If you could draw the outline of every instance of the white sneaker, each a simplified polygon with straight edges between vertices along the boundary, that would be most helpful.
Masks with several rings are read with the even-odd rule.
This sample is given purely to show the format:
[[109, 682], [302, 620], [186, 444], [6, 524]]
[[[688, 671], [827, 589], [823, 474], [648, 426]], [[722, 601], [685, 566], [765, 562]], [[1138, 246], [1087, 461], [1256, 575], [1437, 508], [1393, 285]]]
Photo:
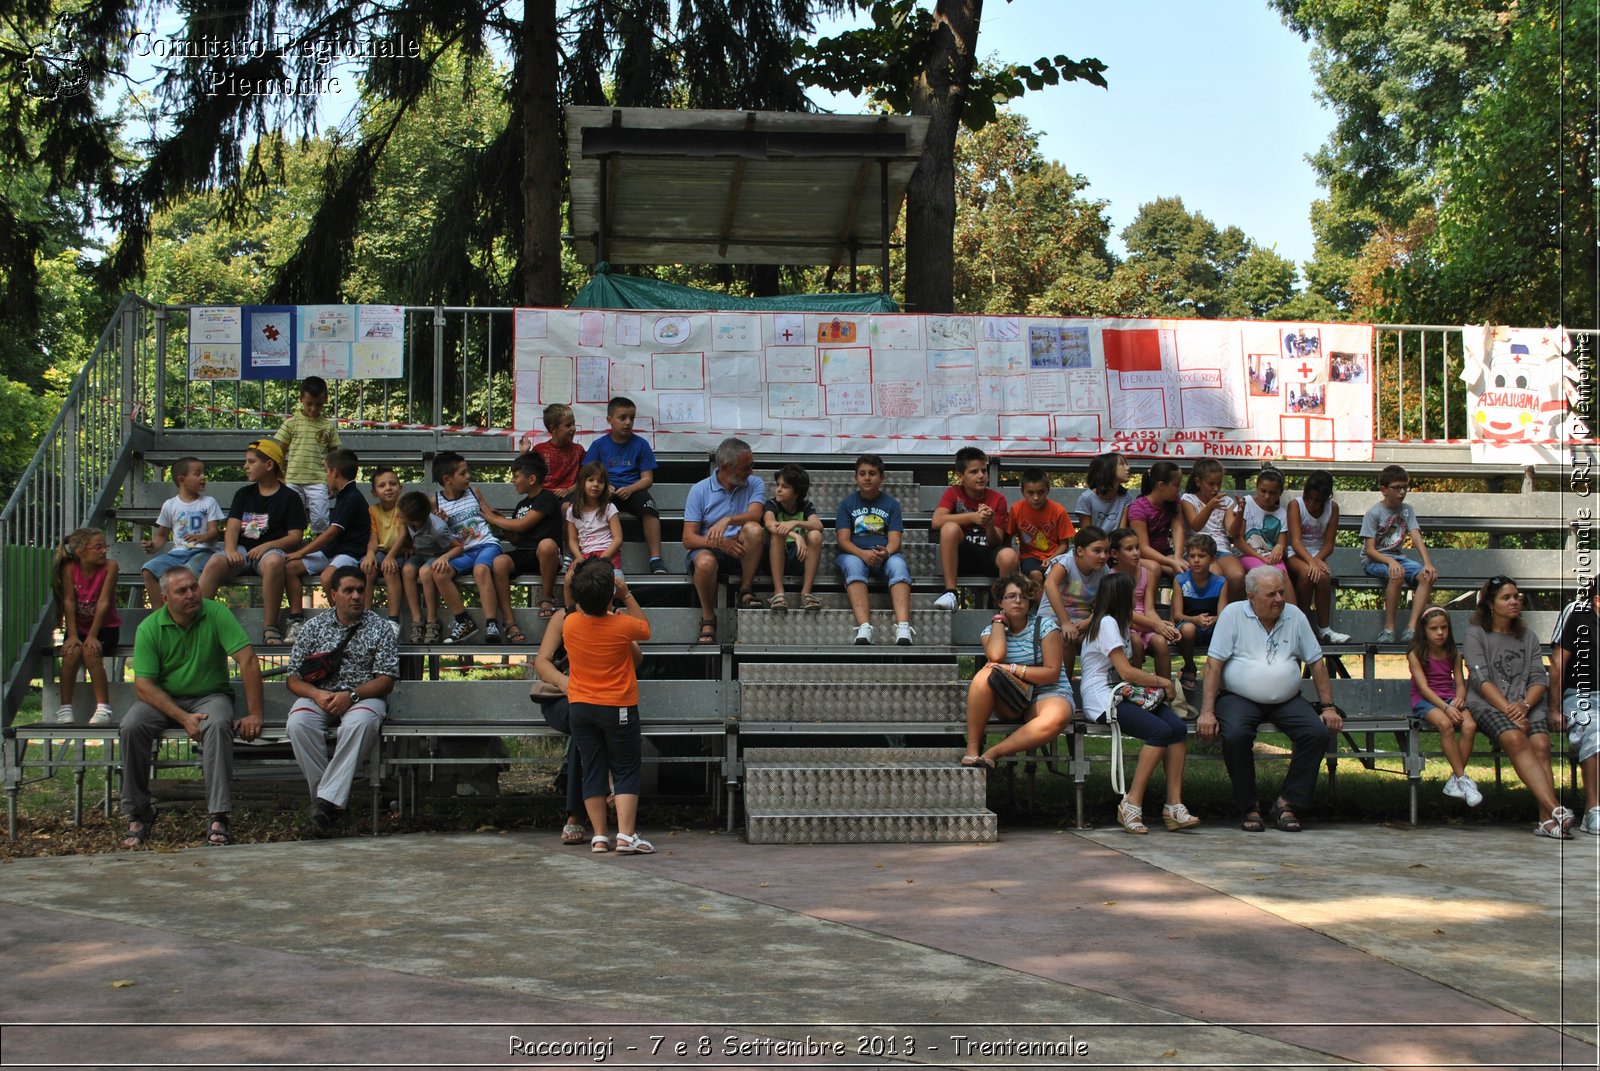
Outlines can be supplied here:
[[1320, 642], [1338, 645], [1348, 643], [1352, 637], [1348, 634], [1335, 631], [1330, 628], [1323, 628], [1320, 633]]
[[857, 645], [869, 645], [873, 643], [874, 631], [874, 627], [869, 623], [864, 623], [857, 626], [854, 636], [853, 642]]
[[1588, 834], [1600, 836], [1600, 805], [1587, 810], [1579, 827], [1581, 831]]
[[1460, 799], [1466, 799], [1466, 793], [1459, 779], [1456, 775], [1452, 775], [1448, 779], [1443, 789], [1443, 793], [1447, 796]]
[[113, 710], [108, 704], [98, 704], [88, 723], [92, 726], [109, 726], [113, 724]]
[[61, 705], [48, 722], [51, 724], [56, 724], [63, 725], [72, 723], [74, 718], [74, 712], [71, 705]]
[[1469, 807], [1477, 807], [1483, 802], [1483, 797], [1475, 781], [1469, 776], [1463, 774], [1457, 779], [1463, 793], [1462, 797]]
[[955, 591], [946, 591], [936, 599], [933, 605], [936, 609], [953, 611], [957, 608], [958, 602], [958, 597]]
[[895, 644], [902, 646], [911, 646], [914, 641], [914, 630], [909, 621], [895, 623]]

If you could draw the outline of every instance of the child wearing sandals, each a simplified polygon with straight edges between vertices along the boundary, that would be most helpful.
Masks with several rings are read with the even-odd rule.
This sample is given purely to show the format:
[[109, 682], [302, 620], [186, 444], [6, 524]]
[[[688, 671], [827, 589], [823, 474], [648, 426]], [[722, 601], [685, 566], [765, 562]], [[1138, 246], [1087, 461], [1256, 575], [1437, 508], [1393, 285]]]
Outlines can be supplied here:
[[800, 465], [786, 464], [775, 474], [774, 495], [763, 504], [763, 525], [773, 538], [769, 540], [769, 564], [773, 577], [775, 593], [769, 602], [769, 608], [779, 612], [788, 610], [788, 600], [784, 588], [784, 576], [800, 575], [802, 580], [800, 596], [803, 610], [814, 612], [822, 610], [822, 602], [812, 591], [822, 551], [822, 524], [814, 505], [807, 497], [810, 485], [810, 476]]
[[79, 665], [84, 667], [97, 701], [89, 725], [107, 726], [113, 723], [104, 653], [119, 643], [121, 618], [115, 602], [119, 566], [107, 558], [107, 537], [101, 529], [81, 528], [70, 533], [55, 551], [52, 569], [52, 583], [63, 620], [63, 637], [59, 685], [60, 705], [54, 716], [54, 724], [70, 724], [73, 720], [72, 702]]
[[619, 577], [622, 573], [620, 552], [623, 536], [619, 512], [612, 500], [605, 467], [599, 462], [589, 462], [580, 469], [573, 496], [564, 509], [567, 548], [573, 562], [566, 575], [564, 602], [570, 614], [573, 607], [573, 579], [578, 565], [589, 560], [605, 560]]
[[[583, 782], [583, 802], [593, 830], [591, 851], [598, 854], [612, 851], [612, 839], [608, 834], [607, 794], [614, 793], [617, 821], [616, 853], [625, 855], [654, 853], [656, 848], [636, 831], [640, 788], [641, 742], [635, 645], [651, 638], [649, 620], [620, 575], [614, 576], [609, 562], [600, 557], [582, 562], [571, 575], [571, 590], [579, 611], [557, 615], [534, 663], [540, 678], [567, 689], [571, 734], [579, 749]], [[563, 642], [569, 654], [569, 674], [560, 673], [549, 654]], [[622, 600], [622, 610], [613, 614], [609, 610], [614, 594]]]
[[492, 564], [498, 607], [501, 613], [501, 632], [508, 643], [523, 644], [527, 638], [517, 624], [511, 607], [510, 584], [512, 575], [537, 573], [540, 577], [539, 618], [548, 619], [555, 613], [554, 586], [561, 564], [562, 510], [560, 499], [542, 485], [548, 470], [545, 458], [536, 452], [529, 451], [518, 456], [511, 465], [510, 481], [521, 498], [509, 519], [485, 503], [480, 507], [493, 526], [513, 534], [511, 551], [497, 556]]
[[1466, 760], [1471, 754], [1477, 726], [1467, 707], [1463, 660], [1454, 641], [1449, 613], [1443, 607], [1430, 607], [1423, 614], [1407, 656], [1411, 679], [1411, 720], [1415, 729], [1428, 725], [1438, 732], [1442, 751], [1453, 772], [1443, 790], [1447, 796], [1462, 799], [1471, 807], [1479, 806], [1483, 798], [1475, 782], [1465, 771]]

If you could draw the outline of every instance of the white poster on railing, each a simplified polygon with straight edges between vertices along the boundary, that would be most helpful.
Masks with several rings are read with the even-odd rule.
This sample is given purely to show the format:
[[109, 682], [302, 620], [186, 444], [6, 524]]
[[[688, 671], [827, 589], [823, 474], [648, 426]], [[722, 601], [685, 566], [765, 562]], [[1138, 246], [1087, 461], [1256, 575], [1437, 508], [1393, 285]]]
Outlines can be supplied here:
[[1461, 379], [1467, 384], [1468, 434], [1473, 462], [1531, 465], [1563, 463], [1562, 444], [1569, 439], [1588, 439], [1590, 432], [1570, 414], [1569, 404], [1577, 398], [1579, 371], [1567, 356], [1571, 340], [1562, 328], [1514, 328], [1491, 325], [1467, 325], [1462, 328], [1464, 361]]
[[[651, 443], [658, 452], [707, 451], [735, 427], [759, 450], [855, 451], [944, 455], [970, 443], [1006, 455], [1090, 456], [1109, 449], [1147, 456], [1346, 461], [1371, 460], [1373, 435], [1372, 326], [1267, 322], [838, 314], [728, 314], [545, 309], [516, 311], [516, 430], [544, 436], [539, 372], [553, 362], [606, 360], [610, 376], [593, 371], [579, 378], [629, 396], [641, 417], [655, 419]], [[573, 400], [579, 428], [604, 428], [605, 403], [589, 387]]]

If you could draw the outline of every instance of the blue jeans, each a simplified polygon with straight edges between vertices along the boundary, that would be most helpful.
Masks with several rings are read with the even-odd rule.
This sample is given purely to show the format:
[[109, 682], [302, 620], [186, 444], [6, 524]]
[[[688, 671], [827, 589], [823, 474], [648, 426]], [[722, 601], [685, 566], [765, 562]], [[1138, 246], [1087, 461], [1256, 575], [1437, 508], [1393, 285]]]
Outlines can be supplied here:
[[889, 586], [911, 583], [911, 573], [902, 554], [896, 553], [889, 555], [882, 566], [871, 567], [861, 558], [847, 552], [838, 552], [836, 559], [836, 566], [846, 585], [857, 583], [867, 583], [870, 577], [885, 580]]

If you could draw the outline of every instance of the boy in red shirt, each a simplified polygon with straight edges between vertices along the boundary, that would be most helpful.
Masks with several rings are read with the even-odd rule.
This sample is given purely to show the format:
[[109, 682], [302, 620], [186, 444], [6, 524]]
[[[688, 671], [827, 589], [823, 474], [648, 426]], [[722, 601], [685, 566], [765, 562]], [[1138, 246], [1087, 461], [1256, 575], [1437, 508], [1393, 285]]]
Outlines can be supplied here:
[[[578, 611], [558, 613], [545, 633], [534, 667], [542, 680], [561, 686], [568, 695], [571, 733], [581, 759], [584, 806], [592, 825], [591, 852], [611, 852], [612, 840], [607, 834], [607, 791], [614, 792], [618, 831], [615, 848], [618, 854], [651, 854], [657, 849], [635, 831], [640, 790], [641, 736], [639, 721], [637, 667], [643, 656], [638, 644], [651, 636], [649, 621], [620, 575], [614, 577], [610, 560], [599, 558], [586, 560], [573, 573], [571, 585]], [[569, 655], [570, 674], [563, 674], [554, 666], [554, 655], [564, 641]], [[613, 615], [610, 610], [613, 593], [622, 600], [622, 609]]]
[[584, 448], [575, 442], [575, 415], [570, 406], [558, 402], [547, 406], [543, 413], [543, 422], [550, 436], [549, 440], [532, 445], [532, 450], [542, 456], [546, 462], [547, 474], [542, 488], [565, 500], [570, 495], [585, 454]]
[[1009, 509], [1010, 530], [1017, 536], [1021, 571], [1025, 574], [1036, 574], [1042, 584], [1050, 560], [1068, 549], [1077, 531], [1066, 508], [1049, 498], [1050, 484], [1046, 473], [1040, 468], [1028, 468], [1022, 473], [1020, 485], [1023, 500]]
[[988, 457], [981, 449], [966, 446], [954, 455], [959, 482], [947, 490], [939, 501], [931, 519], [931, 528], [937, 542], [945, 592], [933, 603], [937, 609], [954, 610], [958, 605], [957, 577], [962, 574], [995, 577], [1016, 572], [1019, 566], [1019, 555], [1009, 544], [1009, 521], [1005, 497], [988, 488]]

